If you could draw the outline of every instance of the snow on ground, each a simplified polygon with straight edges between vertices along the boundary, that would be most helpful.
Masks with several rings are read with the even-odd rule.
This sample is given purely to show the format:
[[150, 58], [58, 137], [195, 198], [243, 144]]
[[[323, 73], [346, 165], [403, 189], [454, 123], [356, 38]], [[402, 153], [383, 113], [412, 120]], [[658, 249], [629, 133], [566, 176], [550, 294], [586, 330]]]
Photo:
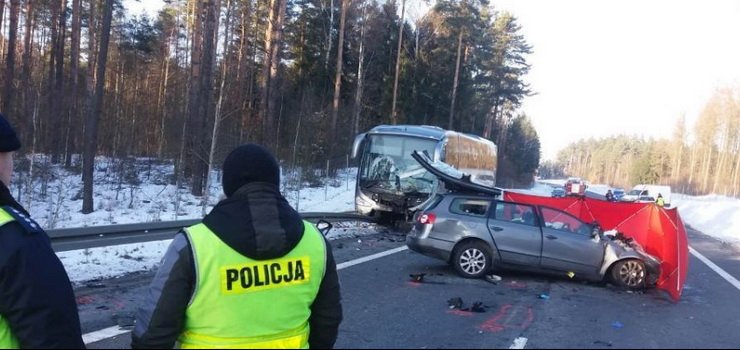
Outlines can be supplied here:
[[[42, 181], [38, 170], [32, 182], [29, 177], [15, 175], [12, 191], [29, 210], [34, 218], [47, 229], [202, 218], [203, 214], [202, 198], [193, 196], [185, 186], [178, 189], [169, 183], [173, 172], [172, 163], [148, 159], [125, 161], [103, 158], [96, 163], [95, 180], [95, 213], [81, 214], [81, 174], [56, 167], [47, 167], [47, 181]], [[152, 269], [158, 265], [170, 240], [62, 252], [58, 254], [73, 282], [80, 283], [91, 280], [119, 276], [127, 273]], [[686, 223], [704, 233], [722, 240], [740, 244], [740, 199], [714, 195], [697, 197], [674, 194], [673, 204], [677, 206]], [[338, 212], [354, 210], [354, 198], [356, 169], [339, 170], [335, 179], [324, 179], [319, 187], [287, 185], [282, 186], [282, 192], [291, 204], [301, 212]], [[328, 234], [330, 239], [357, 236], [373, 232], [367, 224], [340, 224]], [[553, 186], [562, 186], [565, 180], [540, 180], [530, 190], [517, 190], [517, 192], [549, 196]], [[211, 174], [215, 179], [211, 191], [206, 213], [217, 203], [221, 196], [220, 172], [216, 170]], [[607, 185], [589, 185], [589, 191], [606, 192]], [[286, 184], [292, 183], [285, 174], [282, 178]], [[40, 156], [37, 162], [42, 163], [44, 159]]]
[[[672, 194], [673, 205], [677, 207], [682, 218], [686, 224], [708, 235], [724, 241], [740, 244], [740, 199], [718, 195], [696, 196], [691, 196], [680, 194]], [[548, 191], [550, 185], [559, 185], [566, 180], [538, 180], [532, 188], [526, 191], [518, 190], [516, 192], [546, 196], [551, 195]], [[587, 191], [603, 195], [612, 187], [604, 184], [589, 184]]]
[[[221, 175], [219, 169], [212, 172], [213, 183], [210, 187], [208, 202], [204, 212], [202, 197], [193, 196], [188, 187], [182, 186], [178, 189], [170, 182], [174, 172], [172, 163], [146, 159], [126, 162], [101, 157], [96, 164], [94, 194], [95, 212], [82, 215], [82, 183], [81, 174], [52, 166], [47, 181], [37, 178], [29, 184], [26, 178], [16, 176], [13, 180], [12, 192], [37, 221], [46, 229], [82, 227], [191, 219], [201, 218], [222, 198]], [[354, 197], [356, 169], [338, 170], [337, 178], [323, 180], [323, 186], [310, 188], [307, 182], [299, 186], [282, 186], [281, 190], [290, 203], [300, 211], [311, 211], [334, 212], [354, 210]], [[284, 183], [294, 183], [283, 176]]]
[[677, 207], [681, 216], [685, 223], [705, 234], [712, 236], [724, 241], [740, 244], [740, 199], [717, 195], [697, 196], [691, 196], [679, 194], [673, 194], [672, 203]]
[[[80, 213], [82, 205], [81, 194], [82, 185], [81, 174], [55, 166], [49, 166], [46, 157], [38, 155], [34, 159], [34, 177], [18, 173], [14, 175], [11, 191], [45, 229], [66, 228], [191, 219], [203, 218], [203, 198], [191, 195], [188, 187], [175, 188], [170, 182], [174, 169], [172, 163], [152, 159], [120, 160], [99, 157], [96, 164], [94, 194], [95, 211], [89, 215]], [[150, 270], [159, 264], [171, 240], [158, 241], [78, 250], [57, 253], [74, 283], [119, 276], [130, 272]], [[307, 182], [298, 187], [284, 172], [282, 191], [287, 200], [301, 212], [338, 212], [354, 210], [354, 200], [356, 168], [338, 170], [336, 178], [319, 180], [323, 184], [318, 187], [310, 187]], [[334, 228], [328, 235], [329, 239], [358, 236], [370, 231], [367, 224], [342, 224]], [[206, 214], [223, 197], [219, 170], [214, 170]]]

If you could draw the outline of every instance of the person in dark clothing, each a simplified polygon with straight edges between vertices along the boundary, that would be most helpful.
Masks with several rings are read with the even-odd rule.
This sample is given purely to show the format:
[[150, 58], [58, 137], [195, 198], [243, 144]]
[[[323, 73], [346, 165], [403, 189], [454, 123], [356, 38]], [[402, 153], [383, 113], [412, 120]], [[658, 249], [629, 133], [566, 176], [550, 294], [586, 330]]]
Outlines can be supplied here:
[[13, 170], [13, 153], [19, 149], [21, 145], [14, 131], [4, 116], [0, 115], [0, 348], [53, 348], [68, 349], [85, 347], [82, 338], [78, 312], [73, 290], [65, 269], [52, 249], [48, 236], [30, 217], [29, 213], [14, 199], [8, 188]]
[[613, 194], [611, 189], [609, 189], [605, 196], [607, 201], [612, 202], [616, 201], [615, 200], [615, 198]]
[[219, 202], [200, 224], [185, 229], [175, 236], [150, 287], [145, 303], [139, 308], [131, 344], [132, 348], [213, 347], [254, 347], [333, 348], [342, 316], [340, 286], [335, 263], [329, 243], [312, 225], [305, 222], [279, 192], [280, 171], [277, 161], [268, 151], [258, 145], [248, 144], [236, 148], [225, 159], [223, 167], [223, 188], [226, 199]]

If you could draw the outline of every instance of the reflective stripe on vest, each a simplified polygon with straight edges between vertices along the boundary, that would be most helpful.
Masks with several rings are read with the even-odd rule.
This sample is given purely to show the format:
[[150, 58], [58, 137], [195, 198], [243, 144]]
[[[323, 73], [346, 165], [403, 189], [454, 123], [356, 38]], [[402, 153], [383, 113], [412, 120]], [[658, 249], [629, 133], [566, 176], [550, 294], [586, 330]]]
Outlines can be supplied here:
[[185, 230], [192, 247], [196, 270], [196, 284], [195, 291], [187, 310], [184, 330], [178, 341], [181, 348], [308, 348], [310, 307], [318, 293], [326, 268], [326, 247], [322, 234], [310, 223], [304, 222], [304, 233], [302, 239], [292, 251], [280, 258], [268, 260], [253, 260], [242, 255], [223, 242], [202, 223]]
[[[7, 322], [4, 317], [0, 314], [0, 349], [19, 349], [19, 344], [16, 337], [12, 333], [10, 328]], [[2, 208], [0, 208], [0, 227], [15, 220], [15, 219]]]
[[15, 220], [13, 216], [12, 216], [2, 208], [0, 208], [0, 227], [6, 224]]

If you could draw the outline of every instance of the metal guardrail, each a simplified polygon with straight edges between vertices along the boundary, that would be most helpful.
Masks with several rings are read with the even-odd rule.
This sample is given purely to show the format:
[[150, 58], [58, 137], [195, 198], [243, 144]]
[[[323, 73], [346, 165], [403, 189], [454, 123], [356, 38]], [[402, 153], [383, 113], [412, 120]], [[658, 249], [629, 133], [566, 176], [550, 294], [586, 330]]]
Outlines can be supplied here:
[[[158, 240], [170, 239], [183, 228], [200, 223], [200, 219], [186, 220], [102, 226], [48, 230], [47, 233], [56, 251], [108, 246], [118, 244], [144, 242]], [[339, 213], [323, 212], [307, 212], [300, 214], [304, 219], [311, 222], [322, 220], [335, 221], [353, 221], [376, 222], [373, 218], [350, 212]]]

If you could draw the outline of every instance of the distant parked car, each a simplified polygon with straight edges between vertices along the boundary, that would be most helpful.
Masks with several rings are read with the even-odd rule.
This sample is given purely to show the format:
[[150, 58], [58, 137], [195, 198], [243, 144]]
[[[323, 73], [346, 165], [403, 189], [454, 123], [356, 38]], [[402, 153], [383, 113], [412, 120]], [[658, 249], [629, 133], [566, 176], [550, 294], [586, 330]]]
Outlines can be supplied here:
[[465, 177], [457, 178], [438, 170], [422, 159], [416, 159], [428, 170], [444, 182], [446, 187], [456, 190], [438, 194], [426, 207], [415, 215], [415, 223], [411, 232], [407, 235], [406, 244], [413, 251], [448, 262], [462, 276], [468, 278], [478, 278], [500, 268], [531, 271], [564, 275], [572, 272], [578, 277], [588, 280], [600, 281], [606, 278], [623, 287], [631, 289], [639, 289], [655, 283], [660, 273], [660, 262], [643, 251], [639, 245], [628, 239], [605, 236], [599, 227], [584, 222], [566, 212], [547, 207], [498, 200], [494, 189], [487, 191], [477, 187], [467, 187]]
[[620, 201], [621, 199], [625, 194], [625, 193], [624, 189], [620, 188], [614, 188], [612, 192], [616, 201]]
[[670, 207], [671, 203], [671, 186], [655, 185], [641, 184], [636, 186], [622, 197], [620, 201], [646, 203], [655, 202], [659, 194], [664, 198], [665, 207]]
[[566, 193], [564, 188], [562, 187], [554, 187], [551, 193], [552, 198], [553, 197], [561, 198], [566, 196], [565, 195]]
[[567, 180], [565, 187], [565, 192], [568, 197], [572, 195], [577, 196], [585, 196], [586, 186], [585, 182], [580, 178], [576, 177], [572, 177]]

